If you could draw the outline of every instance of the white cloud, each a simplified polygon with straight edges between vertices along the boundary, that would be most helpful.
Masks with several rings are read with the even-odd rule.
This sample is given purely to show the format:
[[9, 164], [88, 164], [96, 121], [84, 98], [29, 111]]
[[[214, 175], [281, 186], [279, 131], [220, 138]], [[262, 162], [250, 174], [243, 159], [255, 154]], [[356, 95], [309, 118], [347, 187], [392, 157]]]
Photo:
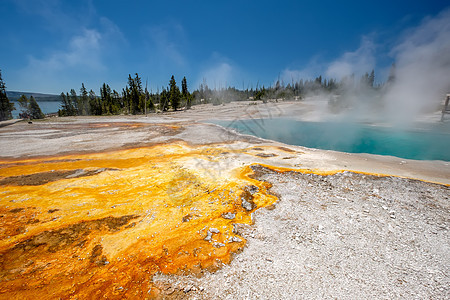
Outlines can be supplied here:
[[31, 68], [37, 71], [47, 73], [51, 73], [55, 71], [62, 71], [75, 68], [83, 68], [88, 71], [104, 71], [106, 68], [103, 57], [107, 51], [115, 47], [119, 43], [123, 45], [126, 40], [118, 27], [107, 18], [102, 17], [100, 20], [101, 26], [99, 29], [81, 29], [79, 33], [71, 38], [66, 48], [55, 50], [46, 57], [42, 58], [37, 58], [33, 56], [29, 56], [29, 63], [27, 68]]
[[359, 47], [354, 51], [350, 51], [346, 52], [337, 59], [331, 62], [321, 62], [318, 56], [312, 58], [305, 68], [299, 69], [287, 68], [282, 71], [280, 75], [281, 79], [286, 83], [298, 81], [301, 79], [313, 79], [320, 75], [339, 80], [346, 76], [352, 75], [359, 76], [374, 69], [376, 64], [375, 55], [376, 46], [372, 39], [366, 36], [361, 39]]
[[353, 74], [357, 76], [371, 71], [375, 66], [375, 44], [371, 39], [367, 37], [363, 37], [360, 45], [358, 49], [354, 51], [345, 53], [338, 59], [332, 62], [327, 69], [325, 73], [326, 77], [340, 79], [346, 76], [349, 76]]
[[30, 55], [28, 65], [21, 71], [29, 81], [29, 86], [37, 86], [46, 85], [46, 81], [55, 83], [78, 72], [81, 69], [86, 72], [83, 73], [103, 71], [107, 68], [102, 64], [100, 47], [102, 36], [97, 30], [92, 30], [84, 29], [81, 34], [73, 37], [70, 41], [66, 49], [61, 50], [57, 50], [43, 58], [36, 58]]
[[280, 76], [283, 81], [286, 82], [291, 82], [292, 80], [296, 82], [300, 80], [301, 79], [306, 79], [314, 77], [314, 73], [307, 69], [298, 70], [292, 69], [286, 68], [288, 69], [283, 70]]
[[88, 19], [93, 16], [93, 10], [89, 0], [87, 2], [87, 6], [84, 5], [87, 1], [78, 1], [79, 5], [79, 8], [71, 10], [65, 7], [71, 4], [66, 1], [56, 0], [14, 0], [14, 2], [17, 6], [19, 10], [36, 18], [36, 17], [43, 21], [44, 27], [47, 31], [52, 32], [65, 33], [69, 32], [73, 35], [73, 29], [77, 29], [84, 24], [85, 19]]
[[210, 88], [215, 88], [217, 89], [226, 87], [230, 81], [232, 77], [233, 70], [232, 66], [228, 63], [224, 62], [220, 62], [206, 69], [202, 72], [202, 76], [207, 82]]
[[93, 86], [97, 86], [107, 79], [108, 71], [114, 64], [118, 54], [123, 45], [127, 45], [127, 41], [118, 27], [108, 19], [103, 17], [99, 19], [100, 25], [96, 28], [79, 28], [77, 33], [70, 38], [65, 46], [48, 51], [44, 56], [38, 57], [29, 54], [27, 63], [24, 67], [16, 72], [17, 81], [29, 91], [54, 92], [55, 87], [59, 90], [67, 90], [71, 88], [78, 88], [73, 86], [74, 81], [89, 83], [90, 82]]
[[235, 86], [239, 85], [239, 81], [245, 79], [246, 74], [232, 60], [228, 58], [217, 52], [213, 52], [209, 58], [202, 63], [203, 67], [200, 69], [199, 76], [195, 82], [193, 87], [197, 87], [205, 81], [209, 87], [209, 88], [214, 89], [225, 88], [229, 86]]
[[117, 45], [123, 46], [124, 44], [128, 46], [128, 42], [124, 35], [118, 26], [113, 22], [107, 18], [105, 17], [100, 17], [100, 26], [104, 43], [107, 43], [109, 48], [113, 47]]
[[47, 20], [51, 21], [58, 17], [62, 13], [61, 8], [61, 4], [59, 0], [15, 0], [14, 3], [23, 11], [27, 13], [32, 14], [38, 15], [42, 17]]
[[38, 18], [43, 27], [39, 28], [49, 35], [44, 49], [39, 50], [40, 54], [30, 53], [24, 61], [24, 66], [12, 72], [18, 89], [24, 89], [37, 92], [55, 92], [77, 87], [73, 86], [73, 82], [84, 82], [93, 86], [98, 86], [109, 77], [108, 69], [113, 68], [116, 63], [124, 45], [128, 45], [127, 41], [118, 26], [107, 18], [98, 15], [91, 0], [85, 0], [75, 4], [58, 0], [16, 0], [17, 7], [24, 13], [33, 15], [33, 17]]
[[287, 68], [281, 72], [280, 77], [286, 84], [292, 81], [296, 82], [302, 79], [312, 79], [322, 74], [323, 69], [323, 65], [319, 61], [319, 56], [314, 56], [309, 62], [306, 67], [299, 70], [295, 69]]
[[165, 64], [175, 64], [176, 67], [185, 66], [187, 62], [182, 52], [182, 50], [186, 43], [185, 33], [182, 26], [176, 23], [166, 24], [152, 27], [147, 29], [149, 40], [149, 45], [150, 55], [159, 58], [164, 60], [158, 63]]

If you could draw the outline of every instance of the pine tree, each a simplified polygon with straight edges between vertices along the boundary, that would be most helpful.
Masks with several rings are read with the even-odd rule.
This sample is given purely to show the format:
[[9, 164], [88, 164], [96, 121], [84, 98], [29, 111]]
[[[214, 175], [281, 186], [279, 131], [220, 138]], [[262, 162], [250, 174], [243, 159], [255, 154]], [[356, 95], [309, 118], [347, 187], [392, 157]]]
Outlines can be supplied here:
[[38, 104], [32, 95], [29, 100], [29, 105], [30, 115], [31, 119], [43, 119], [45, 116], [41, 110]]
[[65, 96], [67, 100], [68, 106], [67, 114], [65, 115], [70, 116], [72, 116], [75, 109], [68, 92], [67, 91]]
[[161, 111], [167, 111], [168, 109], [169, 103], [169, 99], [167, 90], [164, 87], [160, 95], [160, 107]]
[[187, 86], [187, 82], [186, 77], [183, 77], [182, 82], [182, 97], [183, 99], [186, 103], [186, 107], [187, 109], [191, 108], [191, 102], [192, 98], [188, 90]]
[[315, 79], [315, 83], [317, 84], [317, 87], [321, 87], [322, 83], [322, 77], [321, 75], [319, 76]]
[[100, 90], [100, 98], [102, 106], [102, 109], [103, 113], [109, 114], [113, 114], [114, 113], [113, 100], [112, 102], [111, 88], [105, 83], [103, 83], [102, 87]]
[[3, 81], [1, 74], [1, 69], [0, 72], [0, 121], [11, 119], [12, 119], [12, 113], [11, 113], [15, 108], [13, 103], [10, 103], [6, 93], [6, 86], [4, 82]]
[[72, 116], [76, 116], [78, 113], [79, 109], [78, 104], [79, 104], [78, 99], [78, 97], [75, 90], [73, 89], [71, 89], [70, 92], [70, 96], [68, 96], [70, 100], [71, 106], [71, 110], [69, 115]]
[[132, 114], [136, 114], [142, 112], [144, 107], [145, 97], [144, 93], [143, 95], [142, 84], [141, 80], [139, 77], [138, 73], [135, 73], [135, 78], [132, 78], [130, 74], [129, 73], [128, 82], [130, 92], [129, 96], [130, 106], [130, 111]]
[[91, 89], [89, 93], [89, 102], [90, 110], [91, 114], [96, 115], [102, 115], [102, 107], [101, 103], [99, 99], [95, 94], [95, 92]]
[[169, 83], [169, 102], [173, 109], [176, 111], [180, 105], [180, 93], [179, 89], [176, 84], [173, 74]]
[[131, 113], [130, 95], [129, 89], [128, 86], [127, 87], [122, 89], [122, 100], [123, 104], [124, 112], [128, 114]]
[[388, 86], [389, 85], [391, 85], [395, 82], [396, 74], [396, 65], [394, 62], [391, 66], [389, 74], [387, 81]]
[[121, 98], [119, 94], [116, 90], [113, 90], [111, 96], [111, 103], [112, 101], [111, 112], [114, 114], [119, 114], [121, 110], [122, 107]]
[[139, 73], [135, 73], [135, 80], [134, 78], [135, 83], [136, 91], [138, 102], [138, 112], [140, 113], [144, 113], [145, 107], [145, 94], [142, 85], [142, 81], [138, 74]]
[[89, 104], [89, 100], [88, 93], [84, 85], [84, 83], [83, 82], [80, 91], [80, 96], [78, 99], [78, 110], [79, 108], [78, 114], [81, 115], [89, 115], [90, 113]]
[[73, 110], [70, 100], [69, 96], [63, 92], [60, 94], [61, 100], [61, 108], [58, 112], [58, 115], [61, 116], [67, 116], [71, 115], [71, 111]]
[[21, 119], [30, 117], [30, 111], [29, 100], [25, 95], [21, 95], [21, 96], [18, 100], [19, 105], [22, 112], [19, 115]]
[[360, 86], [361, 86], [365, 87], [369, 85], [369, 74], [366, 72], [365, 74], [361, 76], [360, 82]]
[[374, 87], [374, 78], [375, 80], [374, 70], [372, 70], [368, 78], [368, 83], [369, 87]]
[[149, 92], [148, 91], [147, 86], [145, 89], [144, 95], [145, 93], [145, 100], [146, 108], [151, 111], [154, 111], [155, 109], [155, 107], [151, 96]]

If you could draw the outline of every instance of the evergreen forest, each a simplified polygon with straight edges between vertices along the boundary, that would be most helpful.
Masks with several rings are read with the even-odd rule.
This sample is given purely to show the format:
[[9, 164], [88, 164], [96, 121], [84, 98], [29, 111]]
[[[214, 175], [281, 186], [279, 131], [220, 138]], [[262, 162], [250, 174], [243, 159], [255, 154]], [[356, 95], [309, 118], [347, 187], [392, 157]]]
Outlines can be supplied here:
[[[128, 114], [134, 115], [190, 109], [193, 105], [206, 104], [220, 105], [234, 101], [259, 100], [266, 104], [268, 101], [301, 100], [307, 95], [322, 94], [334, 95], [357, 94], [365, 95], [370, 94], [375, 98], [388, 86], [395, 80], [395, 65], [392, 65], [391, 72], [387, 82], [383, 84], [376, 84], [374, 69], [357, 79], [354, 75], [345, 77], [340, 80], [323, 78], [321, 75], [313, 79], [299, 80], [286, 83], [279, 79], [271, 86], [267, 87], [263, 86], [250, 87], [239, 89], [235, 87], [210, 88], [205, 78], [197, 89], [190, 92], [186, 76], [181, 79], [181, 88], [172, 74], [167, 86], [155, 91], [148, 91], [148, 81], [144, 84], [138, 73], [128, 75], [127, 84], [120, 92], [111, 88], [107, 83], [103, 83], [97, 94], [93, 89], [88, 90], [83, 82], [78, 91], [74, 89], [60, 94], [61, 103], [58, 115], [63, 116], [111, 115]], [[23, 94], [18, 100], [21, 112], [19, 117], [37, 119], [45, 117], [33, 96], [27, 97]], [[0, 74], [0, 120], [12, 119], [11, 111], [15, 109], [13, 104], [9, 100], [6, 94], [6, 87]], [[343, 100], [338, 101], [334, 98], [330, 98], [329, 104], [332, 109], [339, 109], [346, 106]]]

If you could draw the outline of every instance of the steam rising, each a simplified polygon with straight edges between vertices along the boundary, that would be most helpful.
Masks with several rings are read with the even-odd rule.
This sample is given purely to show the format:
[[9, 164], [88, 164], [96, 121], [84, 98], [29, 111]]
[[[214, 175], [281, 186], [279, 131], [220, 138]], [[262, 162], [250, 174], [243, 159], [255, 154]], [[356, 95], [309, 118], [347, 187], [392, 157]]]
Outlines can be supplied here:
[[397, 63], [396, 80], [387, 93], [385, 99], [387, 113], [392, 117], [398, 118], [402, 121], [409, 116], [416, 116], [423, 112], [435, 109], [442, 103], [445, 94], [450, 92], [450, 10], [446, 10], [433, 19], [427, 19], [417, 28], [409, 34], [393, 49], [392, 53], [395, 57]]
[[[449, 144], [447, 124], [433, 124], [429, 122], [419, 125], [422, 130], [409, 130], [417, 126], [417, 121], [425, 120], [435, 122], [441, 119], [440, 111], [446, 94], [450, 92], [450, 8], [435, 17], [425, 19], [419, 26], [408, 31], [392, 48], [390, 54], [395, 63], [385, 83], [380, 85], [373, 81], [375, 76], [364, 74], [376, 68], [376, 55], [377, 45], [368, 38], [363, 38], [361, 45], [356, 51], [346, 53], [335, 61], [329, 64], [325, 74], [329, 78], [337, 78], [337, 86], [325, 85], [319, 77], [307, 84], [310, 88], [306, 90], [305, 109], [302, 113], [295, 112], [287, 116], [302, 121], [322, 121], [320, 122], [300, 122], [280, 119], [266, 120], [255, 127], [254, 120], [244, 120], [229, 125], [243, 132], [287, 143], [317, 148], [360, 153], [358, 152], [388, 155], [414, 159], [430, 159], [449, 160], [448, 152]], [[304, 70], [285, 70], [282, 79], [288, 74], [292, 78], [311, 73], [311, 68]], [[360, 126], [359, 122], [382, 123], [392, 126], [386, 127]], [[427, 120], [424, 116], [431, 117]]]
[[393, 80], [385, 84], [377, 94], [361, 86], [355, 91], [352, 81], [347, 80], [353, 74], [359, 75], [363, 72], [368, 72], [375, 67], [375, 46], [369, 39], [364, 38], [359, 49], [353, 52], [346, 53], [338, 60], [330, 64], [326, 72], [327, 76], [339, 78], [344, 84], [344, 89], [341, 93], [341, 97], [353, 108], [345, 114], [345, 118], [365, 118], [371, 120], [384, 121], [399, 125], [410, 124], [422, 114], [440, 110], [445, 94], [450, 92], [450, 9], [442, 12], [434, 18], [426, 18], [419, 26], [408, 31], [393, 48], [390, 53], [395, 62], [395, 76]]
[[356, 51], [352, 52], [347, 52], [339, 59], [331, 63], [326, 72], [326, 76], [330, 78], [337, 78], [341, 79], [346, 76], [350, 76], [352, 74], [361, 75], [375, 68], [375, 59], [374, 55], [375, 51], [375, 46], [372, 40], [365, 36], [362, 40], [361, 45]]
[[[385, 48], [375, 42], [371, 36], [363, 37], [359, 48], [345, 53], [339, 58], [325, 65], [318, 63], [316, 56], [304, 70], [285, 69], [278, 77], [270, 92], [265, 91], [266, 99], [283, 98], [289, 100], [299, 96], [291, 87], [302, 79], [309, 82], [300, 93], [310, 99], [309, 104], [315, 103], [315, 120], [334, 120], [339, 119], [347, 121], [382, 122], [405, 126], [412, 124], [425, 114], [436, 113], [441, 110], [445, 95], [450, 92], [450, 8], [433, 17], [425, 18], [419, 26], [409, 29], [401, 36], [388, 53], [395, 65], [387, 79], [389, 66], [377, 66], [377, 57], [384, 56], [376, 51]], [[204, 72], [202, 80], [210, 85], [214, 82], [214, 90], [236, 77], [235, 67], [223, 61], [215, 64]], [[364, 81], [361, 76], [376, 69], [374, 79]], [[332, 80], [334, 87], [321, 88], [321, 80]], [[283, 90], [285, 83], [289, 83], [291, 90]], [[256, 91], [252, 89], [251, 96], [255, 96], [259, 90], [257, 84]], [[313, 78], [324, 73], [324, 79]], [[281, 89], [277, 87], [281, 78]], [[315, 97], [308, 97], [312, 93]]]

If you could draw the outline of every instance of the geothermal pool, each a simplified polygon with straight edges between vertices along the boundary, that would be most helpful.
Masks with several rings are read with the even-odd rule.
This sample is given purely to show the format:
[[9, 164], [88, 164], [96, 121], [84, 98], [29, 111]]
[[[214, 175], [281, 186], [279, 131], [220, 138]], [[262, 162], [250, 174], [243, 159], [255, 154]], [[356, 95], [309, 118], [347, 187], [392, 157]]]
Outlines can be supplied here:
[[355, 153], [365, 153], [394, 156], [408, 159], [425, 160], [437, 160], [450, 161], [450, 123], [439, 123], [431, 125], [423, 125], [415, 129], [402, 129], [353, 123], [333, 122], [306, 122], [283, 118], [273, 118], [271, 119], [256, 119], [225, 121], [212, 121], [212, 123], [236, 130], [241, 133], [248, 134], [289, 144], [321, 149]]

